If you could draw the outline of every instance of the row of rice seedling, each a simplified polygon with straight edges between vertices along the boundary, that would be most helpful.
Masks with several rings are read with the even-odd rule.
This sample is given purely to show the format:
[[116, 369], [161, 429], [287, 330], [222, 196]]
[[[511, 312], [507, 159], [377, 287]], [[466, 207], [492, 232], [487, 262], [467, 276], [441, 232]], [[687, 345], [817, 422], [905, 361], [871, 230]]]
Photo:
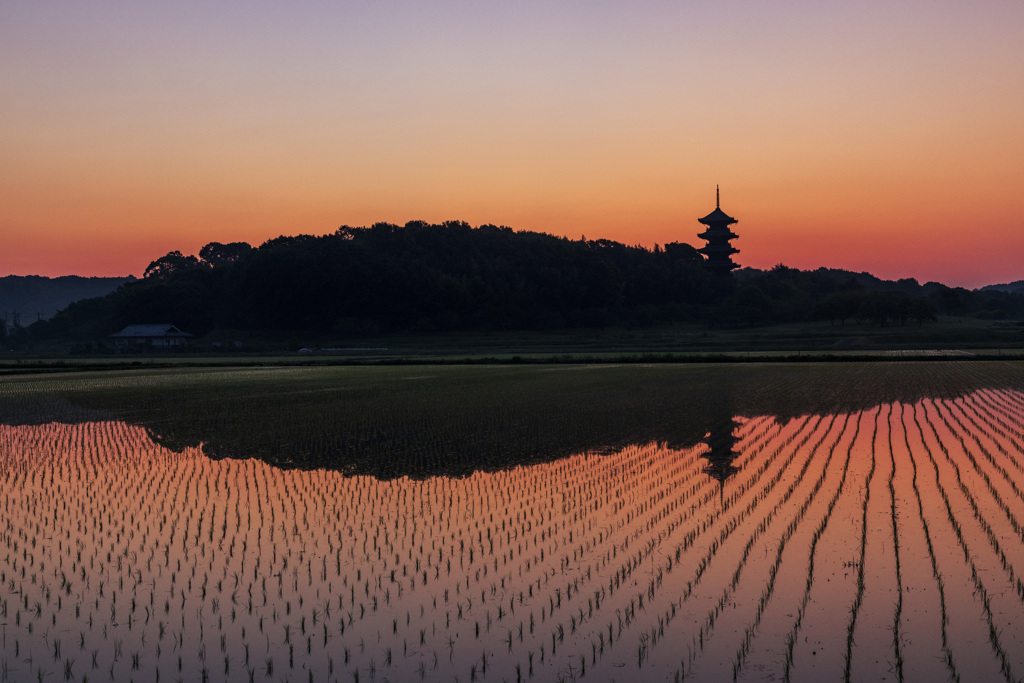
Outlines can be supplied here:
[[[794, 648], [800, 635], [815, 579], [815, 561], [820, 540], [829, 525], [850, 471], [849, 467], [854, 445], [860, 432], [861, 421], [855, 418], [851, 421], [849, 415], [844, 422], [844, 433], [849, 422], [854, 422], [853, 433], [845, 452], [845, 456], [839, 481], [825, 511], [818, 522], [808, 545], [805, 583], [803, 593], [791, 627], [785, 637], [783, 675], [784, 681], [790, 679], [794, 662]], [[838, 440], [833, 449], [839, 446]]]
[[879, 408], [874, 417], [874, 427], [871, 438], [870, 451], [871, 455], [870, 466], [864, 487], [864, 494], [861, 500], [861, 512], [858, 556], [856, 562], [856, 595], [850, 607], [845, 643], [845, 656], [843, 670], [844, 681], [851, 680], [853, 650], [854, 650], [857, 621], [866, 591], [866, 583], [865, 578], [866, 572], [869, 520], [869, 505], [871, 497], [871, 487], [877, 464], [877, 452], [876, 447], [880, 417], [883, 412]]
[[[703, 650], [718, 616], [726, 606], [742, 572], [742, 567], [757, 538], [741, 546], [742, 534], [734, 534], [738, 530], [743, 531], [746, 519], [761, 505], [780, 481], [787, 475], [788, 469], [799, 449], [790, 446], [806, 443], [820, 426], [820, 421], [799, 420], [781, 429], [763, 431], [751, 443], [751, 451], [739, 459], [747, 463], [749, 472], [740, 474], [737, 481], [720, 489], [720, 504], [706, 519], [702, 526], [691, 529], [675, 547], [675, 567], [683, 566], [694, 572], [688, 580], [685, 575], [671, 583], [678, 595], [673, 601], [668, 614], [658, 620], [659, 631], [679, 616], [687, 616], [706, 611], [704, 623], [691, 636], [692, 646], [688, 660], [683, 666], [690, 665]], [[741, 557], [738, 565], [729, 574], [717, 571], [714, 567], [724, 561], [728, 567], [731, 557]], [[708, 576], [721, 589], [708, 589], [701, 586]], [[657, 639], [648, 638], [643, 645], [645, 651], [657, 644]], [[703, 554], [690, 553], [687, 559], [685, 552], [703, 548]], [[758, 480], [763, 476], [767, 477], [768, 487]]]
[[[921, 476], [917, 463], [920, 456], [914, 453], [920, 449], [912, 446], [907, 420], [907, 413], [917, 409], [900, 403], [898, 432], [902, 439], [902, 450], [911, 468], [911, 486], [913, 497], [909, 507], [917, 512], [916, 516], [906, 511], [902, 518], [906, 529], [916, 535], [919, 528], [938, 597], [932, 598], [928, 589], [915, 592], [901, 591], [901, 596], [905, 593], [910, 605], [908, 611], [912, 616], [908, 630], [922, 634], [909, 643], [906, 669], [927, 676], [937, 678], [945, 676], [954, 681], [959, 681], [959, 674], [951, 647], [945, 580], [939, 569], [937, 551], [928, 517], [925, 511], [919, 480]], [[934, 642], [936, 628], [942, 652], [941, 667], [936, 666], [934, 647], [929, 644]], [[915, 615], [935, 614], [936, 608], [939, 614], [938, 623], [933, 619], [919, 618]], [[919, 545], [917, 551], [911, 546], [910, 558], [920, 557]]]
[[[951, 454], [949, 448], [952, 437], [947, 434], [945, 442], [936, 425], [935, 404], [922, 408], [920, 420], [915, 410], [915, 420], [924, 451], [932, 465], [935, 487], [940, 497], [948, 524], [953, 537], [948, 545], [958, 545], [963, 557], [963, 564], [954, 563], [956, 575], [962, 577], [953, 584], [971, 585], [973, 602], [971, 612], [967, 612], [967, 605], [961, 606], [957, 611], [971, 613], [980, 608], [981, 618], [987, 626], [988, 643], [995, 659], [979, 658], [976, 653], [971, 659], [973, 672], [978, 672], [984, 667], [991, 667], [993, 661], [998, 664], [998, 669], [990, 674], [1003, 676], [1008, 680], [1013, 680], [1008, 653], [1003, 644], [992, 607], [990, 593], [979, 572], [978, 563], [984, 558], [971, 550], [972, 546], [984, 546], [984, 521], [977, 527], [971, 523], [978, 521], [976, 514], [973, 520], [969, 510], [975, 507], [967, 504], [974, 499], [963, 485], [956, 454]], [[959, 499], [952, 499], [948, 489], [958, 490], [967, 496]], [[956, 481], [943, 484], [942, 472]], [[983, 572], [989, 568], [982, 565]]]
[[[965, 608], [961, 603], [951, 606], [947, 603], [945, 585], [935, 549], [933, 526], [947, 521], [930, 510], [927, 514], [922, 499], [919, 474], [916, 470], [916, 460], [927, 453], [929, 445], [924, 439], [913, 445], [903, 426], [904, 412], [911, 409], [905, 405], [897, 404], [883, 413], [871, 452], [872, 458], [882, 455], [890, 469], [883, 483], [888, 493], [884, 514], [888, 517], [890, 551], [883, 554], [892, 578], [867, 578], [862, 588], [868, 594], [889, 591], [883, 587], [892, 585], [891, 597], [880, 602], [890, 605], [889, 610], [873, 609], [867, 618], [886, 632], [890, 643], [887, 656], [885, 649], [873, 648], [869, 654], [861, 649], [860, 659], [880, 658], [884, 668], [899, 677], [902, 657], [909, 643], [916, 650], [934, 649], [929, 655], [942, 663], [947, 675], [956, 680], [960, 676], [952, 653], [954, 648], [962, 649], [958, 659], [969, 661], [972, 671], [976, 671], [976, 660], [985, 656], [969, 646], [970, 641], [962, 637], [954, 644], [948, 630], [950, 611]], [[988, 486], [987, 505], [978, 507], [1001, 512], [1000, 518], [1010, 522], [1010, 528], [1000, 531], [1001, 549], [989, 541], [994, 554], [984, 559], [985, 565], [967, 562], [968, 575], [974, 574], [975, 589], [980, 597], [978, 602], [989, 628], [973, 632], [974, 637], [986, 636], [992, 646], [992, 655], [986, 662], [996, 667], [994, 673], [1012, 677], [1017, 665], [1014, 656], [1018, 649], [1016, 643], [1009, 649], [999, 642], [1020, 637], [1021, 625], [1018, 621], [1000, 621], [992, 627], [991, 608], [985, 609], [994, 599], [986, 581], [979, 579], [1006, 562], [1006, 555], [1021, 552], [1023, 547], [1013, 521], [1019, 507], [1000, 501], [998, 491]], [[975, 452], [984, 456], [984, 449], [989, 449], [988, 457], [984, 460], [968, 452], [953, 456], [963, 466], [987, 461], [991, 469], [998, 473], [1005, 469], [997, 458], [1006, 458], [1010, 467], [1014, 458], [1020, 457], [1020, 441], [1009, 438], [1010, 432], [1001, 436], [992, 417], [983, 412], [972, 412], [969, 419], [963, 408], [979, 401], [979, 396], [970, 396], [961, 401], [941, 401], [942, 410], [957, 412], [961, 419], [957, 426], [962, 433], [945, 435], [939, 439], [948, 446], [957, 443], [964, 448], [966, 439], [975, 441]], [[925, 604], [923, 600], [904, 601], [904, 595], [910, 596], [923, 589], [907, 578], [916, 578], [916, 572], [908, 574], [904, 565], [904, 545], [911, 543], [906, 534], [917, 536], [927, 549], [926, 557], [939, 594], [937, 611], [941, 616], [934, 629], [934, 643], [925, 637], [930, 631], [925, 613], [914, 612], [907, 616], [906, 605]], [[861, 506], [862, 515], [860, 528], [865, 535], [877, 535], [871, 524], [878, 524], [882, 506], [875, 512], [870, 512], [869, 484], [862, 487]], [[744, 630], [744, 643], [749, 641], [761, 622], [763, 602], [757, 602], [751, 622]], [[733, 662], [733, 675], [742, 679], [748, 655], [739, 648]], [[800, 678], [801, 673], [792, 664], [792, 658], [787, 658], [786, 678]], [[990, 535], [982, 523], [980, 533], [972, 533], [970, 543], [986, 540]], [[785, 640], [784, 650], [792, 651], [797, 639], [792, 632]], [[849, 562], [858, 575], [862, 575], [863, 559]], [[903, 441], [903, 452], [898, 460], [896, 456], [895, 437]], [[913, 467], [912, 477], [900, 473], [901, 462]], [[698, 676], [708, 671], [684, 667], [684, 674]], [[1003, 569], [1008, 581], [1018, 576], [1012, 567]], [[1001, 402], [1008, 399], [1014, 392], [995, 392]], [[1014, 607], [1007, 605], [998, 610], [1003, 615], [1014, 613]], [[863, 670], [854, 663], [852, 678], [860, 678]], [[1008, 591], [999, 587], [999, 599], [1018, 592]], [[879, 615], [887, 610], [891, 620], [887, 626]], [[1019, 410], [1021, 402], [1019, 395], [1011, 404], [1014, 410]], [[913, 518], [919, 519], [918, 530], [912, 531]], [[797, 608], [799, 614], [803, 614], [803, 598]], [[765, 668], [754, 673], [755, 678], [763, 675]], [[812, 678], [821, 674], [820, 670], [809, 674]], [[1008, 547], [1008, 537], [1014, 540], [1012, 548]], [[964, 620], [957, 620], [957, 626], [964, 626]], [[984, 432], [978, 432], [981, 425], [987, 426]], [[908, 478], [911, 485], [900, 486]], [[813, 571], [808, 571], [808, 582], [813, 576]], [[771, 585], [770, 581], [764, 584], [766, 591]], [[965, 553], [965, 558], [972, 559], [971, 553]], [[980, 433], [981, 444], [974, 437]], [[968, 487], [977, 494], [978, 487]], [[995, 447], [986, 444], [993, 440]], [[854, 660], [858, 658], [854, 647]]]
[[[802, 503], [790, 519], [778, 542], [773, 562], [768, 570], [768, 578], [757, 602], [757, 608], [752, 622], [744, 628], [744, 637], [735, 657], [734, 668], [734, 678], [743, 672], [754, 640], [773, 596], [787, 546], [797, 533], [812, 504], [821, 505], [825, 500], [818, 495], [832, 470], [831, 465], [836, 451], [845, 434], [850, 422], [850, 415], [842, 417], [842, 425], [837, 434], [832, 434], [830, 428], [830, 437], [834, 438], [828, 446], [828, 454], [821, 464], [821, 471], [810, 490], [806, 494]], [[813, 551], [821, 532], [815, 531], [810, 543], [809, 559], [808, 564], [804, 569], [806, 573], [805, 587], [805, 601], [800, 605], [803, 610], [813, 581]], [[840, 479], [835, 495], [827, 504], [830, 509], [821, 513], [823, 522], [819, 522], [818, 528], [822, 530], [827, 522], [844, 480]], [[799, 571], [795, 563], [791, 562], [787, 564], [794, 570]], [[792, 659], [787, 657], [787, 671]], [[812, 457], [817, 450], [817, 446], [811, 453]]]
[[[956, 477], [957, 484], [974, 517], [984, 531], [992, 550], [997, 556], [1010, 584], [1015, 587], [1018, 583], [1017, 573], [1003, 549], [999, 539], [1007, 535], [1004, 524], [1008, 524], [1014, 535], [1024, 542], [1024, 535], [1014, 513], [1004, 501], [993, 485], [992, 478], [979, 462], [975, 455], [967, 448], [962, 435], [955, 431], [958, 425], [954, 413], [940, 410], [941, 426], [950, 431], [958, 442], [968, 467], [961, 467], [955, 458], [950, 457], [948, 450], [944, 451]], [[976, 495], [971, 491], [979, 488], [974, 477], [980, 478], [988, 490], [988, 497], [1003, 514], [993, 518], [987, 517], [979, 507]]]
[[[734, 596], [739, 586], [752, 550], [762, 536], [772, 530], [773, 523], [780, 514], [788, 516], [791, 511], [790, 501], [801, 484], [812, 463], [815, 463], [814, 455], [829, 435], [834, 420], [818, 420], [814, 427], [792, 449], [792, 455], [784, 465], [743, 511], [744, 513], [759, 512], [760, 522], [751, 529], [751, 524], [737, 525], [741, 536], [748, 536], [742, 553], [731, 575], [731, 580], [718, 596], [717, 602], [708, 612], [700, 631], [703, 636], [709, 636], [714, 630], [724, 611], [735, 606]], [[795, 476], [787, 476], [790, 484], [783, 488], [773, 500], [768, 499], [777, 484], [783, 479], [783, 475], [789, 475], [794, 464], [792, 456], [800, 456], [800, 465]], [[761, 599], [766, 601], [770, 597], [772, 586], [761, 589]], [[744, 631], [746, 636], [751, 636], [756, 626], [748, 625]], [[741, 654], [749, 645], [749, 639], [739, 646]], [[742, 664], [742, 653], [735, 664], [734, 672]], [[764, 501], [774, 503], [771, 505], [758, 505]], [[768, 582], [773, 585], [771, 577], [774, 572], [770, 572]], [[779, 546], [784, 548], [785, 542], [780, 540]]]
[[[221, 650], [228, 670], [232, 659], [243, 659], [251, 667], [260, 640], [265, 671], [287, 658], [290, 669], [305, 641], [304, 659], [335, 637], [358, 633], [390, 634], [394, 643], [375, 655], [366, 651], [365, 636], [331, 667], [370, 671], [415, 649], [436, 651], [441, 667], [446, 643], [451, 666], [470, 655], [457, 645], [511, 630], [517, 651], [534, 644], [535, 669], [552, 668], [559, 645], [593, 618], [594, 602], [616, 601], [620, 588], [651, 554], [658, 541], [640, 541], [662, 530], [652, 520], [675, 508], [665, 485], [705, 478], [694, 454], [681, 467], [674, 452], [660, 452], [651, 470], [651, 449], [630, 449], [617, 457], [582, 457], [547, 468], [459, 480], [381, 482], [324, 473], [286, 473], [250, 462], [211, 463], [194, 452], [176, 456], [148, 443], [140, 430], [109, 423], [4, 430], [5, 452], [18, 454], [24, 467], [6, 467], [14, 497], [7, 507], [28, 512], [28, 521], [17, 528], [24, 539], [47, 530], [64, 534], [55, 548], [39, 546], [8, 557], [13, 574], [40, 563], [61, 579], [61, 595], [49, 628], [81, 633], [84, 651], [97, 650], [97, 667], [117, 670], [125, 650], [136, 647], [145, 666], [144, 643], [156, 639], [156, 659], [161, 663], [167, 650], [193, 652], [180, 663], [187, 678], [190, 663], [206, 662], [194, 675], [212, 675], [210, 653]], [[481, 643], [480, 669], [499, 666], [498, 658]], [[606, 490], [603, 496], [574, 481], [585, 481], [583, 467]], [[71, 504], [48, 510], [47, 488]], [[26, 464], [27, 443], [44, 446]], [[114, 630], [126, 631], [110, 653]], [[600, 516], [607, 505], [618, 508], [618, 515]], [[622, 634], [619, 623], [608, 640]], [[71, 519], [94, 520], [84, 527]], [[70, 617], [65, 602], [78, 608]], [[655, 512], [651, 500], [665, 503]], [[110, 488], [111, 495], [89, 496]], [[624, 478], [640, 486], [623, 487]], [[32, 591], [19, 582], [16, 591]]]
[[[930, 657], [954, 680], [966, 671], [1013, 680], [1021, 668], [1020, 576], [1023, 551], [1019, 429], [1024, 393], [994, 387], [964, 396], [889, 403], [864, 411], [811, 414], [785, 420], [766, 415], [731, 419], [724, 457], [714, 439], [679, 449], [652, 442], [468, 476], [382, 479], [324, 469], [282, 470], [256, 459], [208, 459], [200, 447], [171, 450], [153, 440], [153, 431], [119, 421], [0, 425], [0, 625], [0, 681], [62, 677], [68, 680], [567, 680], [583, 678], [761, 679], [770, 673], [790, 680], [870, 676], [880, 670], [899, 678]], [[950, 366], [924, 366], [922, 383], [941, 384]], [[117, 390], [131, 376], [102, 379]]]
[[890, 517], [893, 539], [896, 592], [896, 598], [892, 626], [892, 639], [896, 674], [899, 681], [904, 681], [904, 664], [902, 630], [902, 618], [904, 598], [904, 592], [900, 554], [900, 526], [897, 513], [897, 495], [894, 483], [896, 475], [896, 457], [893, 447], [893, 436], [894, 426], [892, 422], [893, 405], [889, 407], [890, 427], [887, 431], [887, 442], [891, 465], [887, 484], [889, 493], [890, 511]]
[[[882, 563], [873, 574], [863, 559], [853, 559], [849, 564], [858, 578], [858, 591], [874, 597], [875, 606], [866, 607], [871, 628], [888, 639], [888, 648], [876, 646], [867, 650], [862, 647], [851, 647], [851, 678], [860, 678], [867, 660], [879, 660], [884, 670], [894, 672], [899, 678], [906, 649], [912, 644], [915, 656], [922, 656], [930, 648], [928, 656], [941, 663], [947, 674], [956, 679], [959, 675], [957, 661], [968, 661], [973, 669], [979, 656], [974, 648], [966, 647], [971, 641], [960, 636], [955, 644], [948, 628], [950, 612], [970, 608], [959, 600], [952, 606], [947, 600], [943, 576], [951, 570], [939, 570], [940, 561], [935, 552], [934, 527], [945, 523], [951, 532], [956, 526], [948, 523], [953, 518], [947, 513], [936, 518], [936, 511], [925, 512], [916, 460], [928, 455], [930, 447], [936, 454], [943, 451], [939, 444], [945, 445], [947, 458], [950, 447], [958, 445], [962, 452], [952, 456], [950, 472], [956, 474], [958, 468], [968, 467], [980, 479], [975, 486], [963, 483], [966, 475], [961, 472], [955, 484], [963, 505], [955, 515], [985, 519], [964, 543], [988, 542], [993, 554], [981, 559], [966, 551], [964, 569], [975, 589], [986, 629], [973, 630], [972, 637], [988, 639], [992, 655], [988, 663], [1010, 678], [1018, 665], [1014, 659], [1022, 625], [1014, 619], [1007, 621], [1005, 615], [1012, 614], [1014, 607], [1005, 604], [999, 611], [1003, 617], [996, 621], [992, 605], [997, 596], [991, 592], [999, 588], [998, 599], [1018, 595], [1013, 583], [1004, 588], [1001, 581], [990, 587], [986, 578], [992, 570], [1001, 568], [1006, 582], [1016, 581], [1018, 574], [1013, 565], [1006, 565], [1008, 556], [1023, 552], [1024, 546], [1013, 522], [1017, 515], [1013, 505], [1001, 499], [999, 490], [985, 484], [986, 476], [991, 480], [996, 473], [1005, 481], [1003, 474], [1021, 452], [1019, 442], [1008, 438], [1009, 432], [1002, 435], [995, 419], [983, 411], [972, 412], [969, 419], [964, 411], [980, 399], [976, 395], [960, 400], [924, 404], [924, 410], [940, 408], [960, 417], [960, 422], [952, 425], [961, 431], [936, 437], [932, 445], [923, 438], [913, 444], [904, 426], [904, 411], [919, 410], [920, 406], [893, 405], [875, 413], [877, 422], [867, 462], [881, 458], [888, 471], [883, 471], [883, 478], [872, 477], [870, 468], [860, 488], [861, 541], [866, 549], [869, 543], [868, 537], [881, 538], [890, 549], [866, 554], [868, 562]], [[732, 675], [742, 679], [751, 652], [756, 650], [767, 603], [774, 602], [771, 591], [785, 562], [764, 581], [754, 580], [754, 586], [761, 584], [761, 600], [743, 599], [733, 608], [740, 611], [754, 607], [742, 629], [730, 628], [731, 632], [742, 631], [743, 637], [732, 662]], [[699, 616], [694, 627], [705, 642], [689, 650], [676, 676], [702, 678], [720, 667], [714, 664], [706, 667], [693, 664], [702, 655], [720, 658], [719, 650], [707, 646], [707, 637], [716, 635], [705, 627], [714, 619], [719, 623], [722, 617], [712, 611], [701, 626]], [[918, 571], [907, 573], [905, 547], [922, 548], [934, 588], [938, 588], [937, 611], [941, 616], [931, 628], [926, 613], [930, 603], [914, 592], [928, 589], [917, 584]], [[786, 530], [776, 537], [775, 558], [784, 557], [786, 548], [796, 533], [797, 515], [802, 505], [793, 510]], [[988, 494], [984, 506], [976, 500], [977, 510], [972, 509], [970, 494], [976, 495], [982, 489]], [[944, 479], [937, 479], [928, 496], [947, 491]], [[793, 651], [797, 637], [790, 635], [783, 647], [774, 650]], [[806, 673], [793, 666], [790, 658], [789, 678], [797, 678]], [[869, 492], [877, 487], [881, 503], [875, 505]], [[990, 522], [984, 509], [1002, 513]], [[974, 437], [981, 425], [987, 427], [979, 442]], [[999, 392], [1000, 402], [1008, 399], [1014, 392]], [[834, 490], [836, 504], [843, 493], [840, 487]], [[965, 448], [970, 441], [974, 441], [974, 454]], [[755, 679], [765, 671], [763, 667], [753, 672]], [[1021, 402], [1018, 395], [1012, 409], [1018, 410]], [[751, 595], [740, 588], [732, 595]], [[802, 615], [802, 596], [795, 609]], [[880, 528], [887, 528], [890, 533], [879, 536]], [[898, 456], [895, 442], [903, 442]], [[1005, 468], [997, 458], [1005, 458], [1008, 462]], [[860, 645], [855, 635], [851, 646]], [[993, 532], [999, 525], [1003, 525], [998, 535]], [[818, 522], [824, 530], [827, 520]], [[880, 616], [888, 613], [888, 623]], [[954, 658], [954, 649], [959, 649], [960, 654]], [[851, 625], [848, 631], [856, 631], [856, 625]], [[809, 581], [814, 571], [807, 571]], [[980, 469], [986, 462], [989, 470]], [[962, 618], [956, 625], [965, 626]], [[822, 509], [835, 509], [831, 504]], [[809, 674], [819, 676], [820, 670]], [[908, 583], [908, 576], [916, 580]], [[900, 473], [905, 465], [908, 471]]]

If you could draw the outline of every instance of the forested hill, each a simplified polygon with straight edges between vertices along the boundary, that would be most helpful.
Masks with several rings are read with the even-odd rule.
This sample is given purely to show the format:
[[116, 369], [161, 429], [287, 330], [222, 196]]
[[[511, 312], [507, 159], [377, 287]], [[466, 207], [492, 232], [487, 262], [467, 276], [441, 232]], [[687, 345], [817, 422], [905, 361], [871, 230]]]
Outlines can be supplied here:
[[216, 329], [279, 332], [337, 333], [347, 335], [431, 331], [531, 329], [653, 324], [682, 321], [727, 325], [753, 325], [806, 319], [861, 320], [884, 324], [922, 323], [943, 312], [1004, 317], [1024, 316], [1024, 296], [1001, 292], [974, 293], [933, 283], [922, 285], [913, 280], [887, 282], [862, 274], [833, 270], [800, 271], [779, 265], [770, 271], [743, 271], [726, 287], [716, 284], [702, 267], [702, 257], [689, 244], [673, 243], [651, 250], [604, 240], [582, 241], [488, 225], [474, 228], [460, 221], [434, 225], [414, 221], [403, 226], [377, 224], [368, 228], [343, 227], [330, 235], [279, 237], [252, 249], [247, 243], [207, 244], [196, 257], [173, 252], [152, 262], [141, 280], [129, 283], [105, 297], [75, 303], [53, 319], [32, 326], [37, 339], [101, 339], [131, 323], [170, 323], [199, 336]]
[[369, 228], [344, 227], [329, 235], [280, 237], [251, 249], [244, 243], [206, 245], [196, 257], [173, 252], [151, 263], [143, 278], [104, 298], [75, 304], [38, 331], [44, 336], [99, 337], [133, 323], [167, 322], [200, 336], [213, 329], [363, 333], [479, 329], [518, 329], [593, 326], [621, 323], [695, 318], [697, 309], [710, 295], [711, 286], [697, 254], [689, 245], [672, 244], [655, 252], [603, 240], [585, 242], [488, 225], [475, 228], [457, 221], [434, 226], [418, 222], [405, 225], [377, 224]]
[[53, 278], [34, 275], [30, 276], [11, 276], [0, 277], [0, 310], [4, 319], [12, 325], [18, 323], [26, 326], [40, 318], [48, 318], [75, 301], [83, 299], [104, 296], [126, 282], [135, 279], [124, 277], [96, 277], [64, 276]]

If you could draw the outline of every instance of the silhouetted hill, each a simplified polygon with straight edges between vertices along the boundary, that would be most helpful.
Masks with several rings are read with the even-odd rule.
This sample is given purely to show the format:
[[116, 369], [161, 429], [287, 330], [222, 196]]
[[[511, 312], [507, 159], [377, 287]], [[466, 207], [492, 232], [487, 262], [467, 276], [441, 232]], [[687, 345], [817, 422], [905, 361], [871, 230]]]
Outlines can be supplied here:
[[65, 308], [71, 303], [78, 300], [103, 296], [118, 288], [121, 284], [134, 280], [134, 277], [120, 277], [116, 278], [98, 277], [65, 276], [53, 278], [38, 276], [11, 276], [0, 277], [0, 311], [8, 322], [12, 324], [19, 318], [22, 325], [28, 325], [41, 317], [45, 319], [52, 317], [56, 312]]
[[1019, 293], [1024, 292], [1024, 280], [1020, 280], [1009, 283], [988, 285], [976, 291], [987, 292], [996, 291], [1010, 293]]
[[696, 318], [700, 307], [713, 295], [712, 284], [692, 246], [674, 243], [653, 251], [604, 240], [580, 241], [489, 225], [473, 228], [461, 221], [435, 225], [416, 222], [402, 227], [381, 223], [368, 228], [342, 228], [330, 235], [279, 237], [251, 250], [247, 245], [207, 245], [198, 257], [173, 252], [151, 263], [144, 278], [103, 298], [79, 302], [35, 331], [43, 338], [101, 338], [131, 323], [171, 322], [200, 336], [215, 328], [275, 332], [296, 331], [352, 334], [407, 331], [537, 329], [647, 323]]
[[833, 324], [922, 325], [940, 314], [969, 315], [992, 319], [1024, 318], [1024, 295], [998, 291], [976, 292], [908, 279], [885, 281], [868, 274], [832, 269], [802, 271], [779, 265], [767, 271], [744, 269], [728, 280], [716, 280], [705, 271], [701, 255], [689, 244], [673, 243], [652, 250], [605, 240], [583, 241], [489, 225], [474, 228], [460, 221], [434, 225], [414, 221], [402, 227], [380, 223], [368, 228], [343, 227], [325, 236], [277, 237], [255, 248], [243, 243], [205, 245], [197, 257], [172, 252], [151, 263], [143, 278], [103, 297], [76, 302], [51, 320], [33, 324], [32, 334], [39, 342], [100, 340], [130, 324], [171, 323], [199, 337], [217, 329], [276, 334], [295, 332], [352, 336], [413, 332], [517, 330], [646, 325], [697, 321], [722, 328], [829, 319]]

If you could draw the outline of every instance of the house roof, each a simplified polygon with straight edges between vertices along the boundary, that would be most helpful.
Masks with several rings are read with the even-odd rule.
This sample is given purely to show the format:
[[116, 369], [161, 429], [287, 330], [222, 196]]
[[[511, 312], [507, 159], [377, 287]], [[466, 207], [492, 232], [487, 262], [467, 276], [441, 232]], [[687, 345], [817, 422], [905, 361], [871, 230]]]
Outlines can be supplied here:
[[182, 331], [172, 324], [143, 324], [141, 325], [130, 325], [124, 328], [121, 332], [110, 335], [115, 338], [156, 338], [179, 337], [189, 337], [194, 336], [189, 333]]

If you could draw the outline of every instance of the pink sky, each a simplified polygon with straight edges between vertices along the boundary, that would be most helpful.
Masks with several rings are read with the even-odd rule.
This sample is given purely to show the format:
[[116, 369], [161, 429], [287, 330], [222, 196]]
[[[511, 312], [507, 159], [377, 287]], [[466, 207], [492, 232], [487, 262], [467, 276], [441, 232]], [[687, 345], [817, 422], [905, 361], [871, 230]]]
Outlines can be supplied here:
[[0, 144], [0, 274], [139, 275], [151, 260], [173, 249], [193, 254], [206, 242], [243, 240], [255, 244], [280, 234], [329, 233], [340, 225], [451, 219], [651, 246], [671, 241], [699, 242], [697, 218], [713, 209], [715, 184], [722, 184], [722, 208], [738, 219], [738, 263], [751, 266], [833, 267], [968, 286], [1024, 279], [1024, 40], [1024, 5], [1016, 1], [875, 3], [807, 2], [531, 2], [492, 4], [462, 2], [60, 3], [43, 0], [0, 7], [0, 84], [4, 105]]

